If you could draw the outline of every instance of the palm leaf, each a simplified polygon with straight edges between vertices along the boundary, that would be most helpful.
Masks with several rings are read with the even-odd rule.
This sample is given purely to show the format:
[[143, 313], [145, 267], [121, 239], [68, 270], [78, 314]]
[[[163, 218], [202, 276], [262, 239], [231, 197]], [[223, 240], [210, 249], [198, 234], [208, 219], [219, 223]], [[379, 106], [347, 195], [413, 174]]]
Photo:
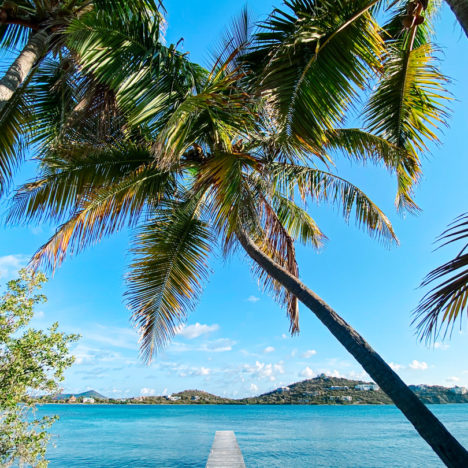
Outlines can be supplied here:
[[40, 173], [34, 181], [25, 184], [17, 190], [11, 202], [7, 219], [7, 223], [40, 223], [46, 221], [60, 221], [71, 215], [81, 201], [89, 198], [96, 189], [111, 186], [118, 183], [124, 178], [138, 169], [151, 164], [152, 159], [148, 148], [140, 147], [129, 143], [96, 150], [95, 146], [77, 145], [70, 147], [59, 147], [51, 151], [41, 160]]
[[251, 55], [247, 56], [253, 72], [261, 76], [260, 88], [276, 115], [285, 137], [293, 137], [306, 148], [313, 150], [321, 146], [324, 131], [337, 126], [350, 103], [357, 95], [357, 91], [365, 86], [373, 70], [379, 68], [379, 57], [383, 50], [383, 44], [377, 24], [369, 11], [372, 2], [360, 0], [330, 0], [318, 2], [309, 0], [293, 0], [285, 2], [290, 11], [275, 10], [267, 22], [262, 25], [253, 45]]
[[[463, 313], [468, 313], [468, 241], [456, 257], [430, 272], [420, 286], [424, 287], [439, 281], [439, 284], [432, 288], [422, 299], [415, 312], [415, 317], [413, 321], [421, 338], [427, 340], [436, 339], [441, 331], [445, 327], [444, 337], [453, 328], [458, 318], [461, 326]], [[455, 242], [468, 240], [468, 212], [456, 219], [449, 228], [439, 237], [438, 241], [443, 243], [441, 247]]]
[[203, 283], [209, 273], [207, 262], [212, 236], [207, 226], [199, 217], [199, 199], [183, 202], [169, 202], [160, 207], [154, 216], [141, 227], [135, 240], [136, 246], [133, 250], [136, 260], [131, 264], [128, 279], [127, 304], [133, 315], [134, 320], [141, 333], [141, 352], [146, 361], [150, 361], [154, 353], [160, 351], [175, 334], [180, 324], [184, 322], [187, 314], [194, 306], [201, 292]]
[[419, 209], [412, 197], [414, 185], [418, 182], [420, 176], [421, 170], [420, 162], [417, 154], [400, 147], [379, 136], [373, 134], [359, 129], [337, 129], [326, 132], [326, 140], [324, 144], [325, 149], [339, 150], [345, 157], [364, 162], [370, 161], [374, 163], [383, 163], [386, 168], [397, 175], [397, 194], [395, 202], [398, 209], [404, 209], [410, 211], [416, 211]]
[[430, 44], [423, 44], [417, 48], [401, 50], [400, 44], [389, 46], [385, 61], [385, 71], [375, 92], [371, 97], [366, 109], [367, 124], [371, 132], [381, 136], [393, 144], [414, 153], [418, 151], [424, 151], [427, 147], [427, 141], [437, 141], [437, 131], [440, 125], [444, 124], [448, 115], [446, 104], [449, 99], [444, 85], [448, 80], [438, 71], [433, 54], [434, 50]]
[[304, 199], [308, 196], [318, 203], [327, 202], [341, 206], [343, 218], [348, 221], [353, 213], [358, 226], [366, 228], [370, 234], [392, 241], [398, 241], [389, 220], [376, 204], [359, 189], [348, 181], [329, 172], [298, 165], [283, 163], [272, 163], [269, 168], [272, 178], [279, 188], [288, 193], [292, 187], [296, 187]]
[[27, 104], [27, 100], [24, 94], [25, 87], [17, 89], [8, 103], [0, 113], [0, 195], [9, 184], [14, 171], [18, 166], [24, 156], [24, 152], [26, 140], [26, 132], [29, 127], [31, 118], [30, 109]]
[[145, 215], [145, 210], [157, 205], [160, 199], [168, 194], [173, 194], [175, 189], [172, 174], [164, 173], [151, 166], [147, 167], [142, 166], [114, 184], [98, 187], [84, 197], [78, 199], [74, 215], [59, 228], [55, 234], [39, 250], [32, 259], [32, 264], [36, 269], [41, 265], [49, 269], [53, 269], [62, 263], [66, 255], [79, 252], [88, 246], [99, 242], [102, 238], [118, 231], [127, 226], [135, 226]]

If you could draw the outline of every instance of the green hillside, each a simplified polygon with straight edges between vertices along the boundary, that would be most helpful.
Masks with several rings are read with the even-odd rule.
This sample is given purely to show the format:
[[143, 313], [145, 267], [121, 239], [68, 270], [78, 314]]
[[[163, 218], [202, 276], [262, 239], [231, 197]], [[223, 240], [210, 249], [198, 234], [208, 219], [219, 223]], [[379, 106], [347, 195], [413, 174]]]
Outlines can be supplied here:
[[[54, 397], [46, 397], [41, 401], [66, 401], [74, 395], [79, 403], [84, 397], [94, 398], [98, 402], [105, 402], [116, 404], [223, 404], [246, 405], [280, 405], [284, 404], [303, 405], [354, 405], [371, 404], [375, 405], [392, 404], [388, 396], [373, 383], [321, 375], [315, 378], [294, 383], [286, 387], [281, 387], [262, 395], [240, 399], [232, 399], [221, 397], [201, 390], [187, 390], [167, 396], [147, 396], [113, 400], [106, 397], [93, 390], [77, 394], [61, 394]], [[463, 393], [462, 389], [447, 388], [442, 386], [410, 385], [412, 390], [425, 404], [468, 403], [468, 393]]]

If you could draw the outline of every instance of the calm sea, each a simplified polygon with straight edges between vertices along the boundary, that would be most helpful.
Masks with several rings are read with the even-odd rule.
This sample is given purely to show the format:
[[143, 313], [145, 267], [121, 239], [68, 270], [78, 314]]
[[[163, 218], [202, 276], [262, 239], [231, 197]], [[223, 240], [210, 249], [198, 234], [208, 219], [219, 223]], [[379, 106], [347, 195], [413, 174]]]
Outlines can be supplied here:
[[[235, 430], [247, 467], [437, 467], [443, 465], [394, 406], [166, 406], [44, 405], [38, 409], [39, 414], [58, 414], [61, 420], [54, 425], [54, 446], [49, 449], [50, 466], [63, 468], [82, 467], [204, 467], [216, 430]], [[435, 405], [430, 408], [464, 445], [468, 447], [468, 405]]]

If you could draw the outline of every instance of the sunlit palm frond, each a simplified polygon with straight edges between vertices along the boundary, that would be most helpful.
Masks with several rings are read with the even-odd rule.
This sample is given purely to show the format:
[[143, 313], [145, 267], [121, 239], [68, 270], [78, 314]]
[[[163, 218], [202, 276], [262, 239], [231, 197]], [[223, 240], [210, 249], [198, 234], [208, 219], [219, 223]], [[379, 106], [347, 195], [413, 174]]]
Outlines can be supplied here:
[[236, 230], [241, 223], [243, 218], [252, 219], [257, 219], [257, 200], [249, 189], [245, 180], [246, 172], [257, 165], [256, 159], [248, 154], [219, 152], [202, 164], [197, 172], [194, 187], [194, 191], [205, 194], [206, 204], [205, 209], [216, 232], [222, 236], [226, 252], [229, 247]]
[[135, 125], [149, 124], [153, 130], [157, 130], [165, 120], [166, 115], [195, 88], [199, 87], [205, 73], [203, 69], [190, 61], [172, 45], [168, 47], [162, 44], [160, 19], [149, 21], [137, 13], [117, 15], [110, 21], [107, 12], [96, 11], [72, 22], [67, 32], [68, 44], [72, 51], [79, 55], [79, 60], [85, 71], [92, 74], [102, 83], [114, 90], [120, 109], [124, 113], [129, 124]]
[[455, 258], [430, 272], [420, 286], [425, 287], [439, 281], [438, 285], [432, 288], [422, 299], [414, 314], [415, 316], [413, 324], [416, 324], [417, 330], [421, 338], [429, 341], [437, 338], [442, 329], [445, 328], [444, 337], [448, 331], [452, 331], [456, 321], [459, 320], [461, 325], [464, 313], [468, 314], [468, 212], [456, 219], [449, 228], [437, 240], [442, 243], [441, 247], [459, 241], [466, 243]]
[[11, 177], [23, 158], [26, 135], [31, 119], [30, 109], [24, 94], [24, 88], [19, 88], [14, 94], [7, 105], [3, 109], [0, 113], [0, 196], [11, 181]]
[[307, 211], [298, 206], [295, 202], [277, 192], [273, 195], [272, 205], [280, 222], [291, 236], [305, 245], [311, 245], [316, 248], [321, 247], [326, 237], [317, 224]]
[[403, 209], [409, 211], [417, 211], [418, 207], [413, 200], [413, 193], [414, 185], [418, 182], [421, 172], [421, 167], [418, 155], [394, 144], [381, 137], [359, 129], [337, 129], [326, 132], [326, 140], [324, 144], [325, 149], [339, 150], [346, 157], [350, 157], [354, 160], [365, 162], [370, 161], [374, 163], [383, 163], [387, 169], [396, 174], [397, 178], [397, 194], [395, 202], [398, 209]]
[[173, 194], [175, 190], [174, 181], [172, 174], [164, 173], [153, 167], [146, 167], [142, 166], [116, 183], [97, 188], [78, 201], [75, 212], [39, 250], [33, 257], [32, 264], [35, 268], [41, 266], [47, 269], [53, 269], [62, 263], [66, 255], [77, 253], [85, 248], [98, 242], [104, 237], [116, 232], [127, 226], [135, 226], [143, 217], [148, 206], [157, 206], [160, 199], [169, 193]]
[[292, 186], [296, 186], [304, 199], [308, 196], [318, 203], [328, 202], [341, 207], [343, 216], [347, 222], [353, 213], [358, 226], [367, 229], [369, 233], [385, 240], [398, 241], [389, 220], [376, 204], [359, 189], [348, 181], [329, 172], [293, 164], [281, 163], [273, 163], [270, 167], [272, 177], [280, 188], [286, 190]]
[[274, 111], [286, 137], [294, 137], [301, 143], [312, 148], [320, 147], [323, 137], [323, 131], [335, 127], [341, 120], [345, 111], [355, 97], [358, 89], [363, 88], [374, 70], [379, 67], [379, 57], [383, 50], [383, 43], [377, 23], [369, 12], [370, 3], [362, 0], [329, 0], [320, 2], [293, 0], [284, 3], [290, 11], [275, 10], [256, 35], [251, 54], [247, 57], [255, 74], [260, 74], [260, 88]]
[[150, 361], [154, 353], [161, 351], [175, 334], [179, 326], [185, 321], [187, 313], [193, 308], [201, 292], [203, 284], [209, 273], [207, 261], [213, 239], [208, 226], [199, 217], [200, 211], [199, 200], [194, 199], [183, 202], [170, 202], [163, 204], [153, 217], [143, 225], [137, 234], [133, 251], [135, 258], [130, 267], [128, 280], [127, 304], [132, 313], [134, 321], [140, 332], [141, 353], [146, 361]]
[[218, 69], [214, 69], [203, 89], [196, 94], [188, 96], [173, 112], [170, 118], [159, 133], [154, 146], [156, 156], [161, 167], [169, 167], [173, 162], [178, 160], [185, 151], [195, 143], [203, 147], [215, 149], [222, 151], [231, 151], [233, 141], [243, 136], [247, 137], [248, 133], [255, 127], [255, 112], [253, 98], [235, 85], [242, 77], [242, 73], [237, 70], [229, 72], [222, 67]]
[[97, 149], [92, 146], [84, 145], [76, 145], [69, 147], [59, 147], [49, 152], [47, 156], [42, 158], [40, 168], [40, 173], [34, 181], [25, 184], [19, 188], [12, 199], [7, 219], [7, 223], [39, 223], [47, 220], [60, 221], [71, 215], [81, 200], [86, 200], [96, 189], [110, 186], [117, 183], [139, 168], [151, 165], [152, 159], [149, 149], [128, 143], [124, 145], [115, 145], [106, 149]]
[[242, 61], [244, 53], [246, 52], [252, 39], [253, 26], [250, 13], [245, 6], [239, 15], [226, 30], [219, 44], [212, 55], [215, 65], [225, 65], [228, 70], [232, 72], [243, 65]]
[[366, 113], [368, 126], [371, 132], [381, 136], [395, 145], [415, 153], [426, 150], [428, 141], [437, 141], [437, 131], [441, 125], [445, 124], [448, 115], [446, 106], [449, 99], [445, 86], [447, 79], [437, 69], [432, 46], [428, 43], [412, 49], [402, 49], [398, 45], [390, 45], [384, 64], [385, 70], [379, 83], [367, 106]]

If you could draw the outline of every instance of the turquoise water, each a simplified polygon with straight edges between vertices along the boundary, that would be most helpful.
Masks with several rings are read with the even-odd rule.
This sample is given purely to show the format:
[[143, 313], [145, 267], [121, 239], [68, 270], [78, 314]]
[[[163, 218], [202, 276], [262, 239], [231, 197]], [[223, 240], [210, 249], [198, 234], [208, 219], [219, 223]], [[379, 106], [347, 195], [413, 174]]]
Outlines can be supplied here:
[[[39, 408], [39, 414], [58, 414], [61, 420], [54, 425], [54, 446], [49, 449], [50, 467], [130, 467], [134, 468], [153, 467], [204, 467], [216, 430], [235, 430], [247, 467], [435, 467], [443, 465], [394, 406], [169, 406], [45, 405]], [[435, 405], [430, 408], [464, 445], [468, 447], [468, 405]]]

